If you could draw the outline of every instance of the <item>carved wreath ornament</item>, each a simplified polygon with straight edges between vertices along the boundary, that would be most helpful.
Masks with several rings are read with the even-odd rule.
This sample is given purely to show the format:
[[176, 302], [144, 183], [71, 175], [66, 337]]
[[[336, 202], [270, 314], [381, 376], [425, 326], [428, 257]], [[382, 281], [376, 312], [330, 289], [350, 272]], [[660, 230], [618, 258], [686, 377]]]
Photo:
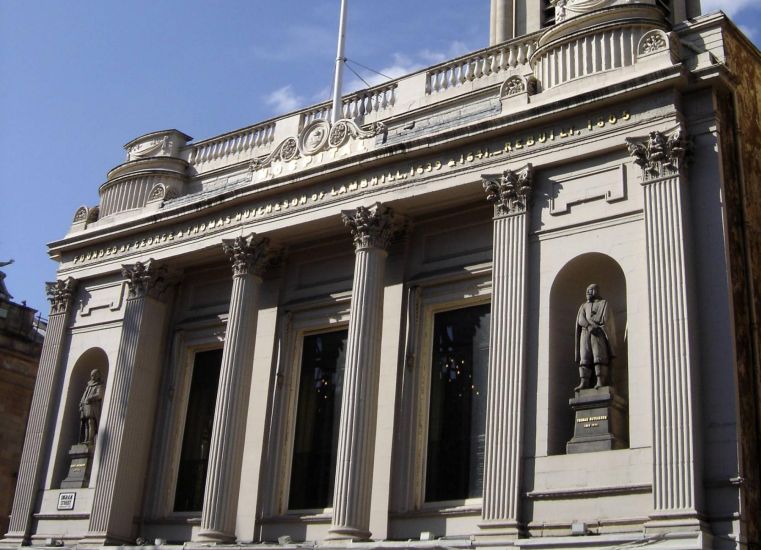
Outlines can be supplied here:
[[318, 119], [308, 124], [300, 131], [298, 136], [286, 138], [268, 155], [254, 160], [251, 164], [252, 171], [267, 167], [276, 161], [289, 162], [297, 158], [312, 156], [332, 148], [337, 148], [343, 146], [351, 139], [367, 139], [383, 133], [387, 130], [384, 125], [378, 122], [371, 124], [364, 128], [357, 125], [352, 119], [342, 119], [332, 124], [328, 120]]

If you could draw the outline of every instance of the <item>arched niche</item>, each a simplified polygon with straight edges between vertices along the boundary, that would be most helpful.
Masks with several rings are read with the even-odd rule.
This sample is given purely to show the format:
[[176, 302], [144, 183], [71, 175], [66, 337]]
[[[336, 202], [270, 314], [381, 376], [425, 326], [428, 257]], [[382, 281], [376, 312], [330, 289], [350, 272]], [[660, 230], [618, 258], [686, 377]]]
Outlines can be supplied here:
[[[568, 402], [574, 395], [574, 387], [580, 382], [579, 369], [574, 359], [576, 318], [581, 304], [586, 300], [586, 288], [592, 283], [598, 284], [601, 297], [607, 300], [615, 316], [616, 347], [610, 368], [611, 384], [617, 393], [628, 402], [628, 344], [626, 335], [627, 319], [627, 294], [626, 277], [620, 265], [610, 256], [600, 253], [587, 253], [572, 259], [558, 273], [552, 285], [550, 297], [549, 366], [549, 404], [548, 453], [552, 455], [566, 454], [566, 443], [573, 437], [574, 415]], [[628, 441], [628, 433], [624, 436]]]
[[60, 487], [61, 481], [68, 475], [69, 461], [69, 451], [72, 445], [76, 444], [79, 438], [80, 422], [79, 403], [90, 376], [92, 370], [100, 371], [102, 383], [107, 387], [109, 371], [109, 363], [107, 355], [101, 348], [91, 348], [80, 355], [71, 371], [63, 403], [63, 411], [58, 442], [53, 480], [53, 487]]

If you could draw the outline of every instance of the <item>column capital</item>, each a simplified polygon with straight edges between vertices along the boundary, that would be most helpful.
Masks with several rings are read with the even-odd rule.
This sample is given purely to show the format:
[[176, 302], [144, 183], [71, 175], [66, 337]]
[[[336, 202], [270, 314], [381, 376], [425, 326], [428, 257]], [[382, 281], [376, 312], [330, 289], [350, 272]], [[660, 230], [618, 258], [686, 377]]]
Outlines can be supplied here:
[[482, 175], [483, 185], [487, 200], [495, 205], [495, 217], [499, 217], [527, 212], [531, 202], [531, 194], [534, 186], [533, 167], [530, 163], [518, 170], [505, 170], [502, 174]]
[[641, 167], [643, 171], [643, 183], [647, 183], [663, 177], [679, 175], [684, 165], [684, 159], [689, 145], [682, 127], [678, 126], [668, 132], [653, 131], [646, 137], [626, 138], [630, 156], [634, 158], [634, 163]]
[[60, 280], [45, 283], [47, 297], [51, 304], [50, 315], [66, 313], [71, 305], [76, 291], [77, 282], [74, 278], [70, 277], [64, 280]]
[[383, 205], [379, 202], [376, 203], [368, 207], [361, 206], [353, 210], [342, 211], [341, 215], [344, 225], [349, 228], [355, 245], [356, 250], [371, 248], [387, 249], [398, 228], [395, 223], [394, 211], [389, 207]]
[[232, 239], [223, 239], [222, 244], [224, 253], [228, 256], [232, 264], [233, 273], [234, 277], [251, 274], [260, 277], [276, 260], [270, 240], [254, 233], [244, 236], [239, 236]]
[[154, 259], [149, 259], [144, 262], [137, 262], [133, 264], [126, 264], [122, 265], [122, 276], [126, 278], [129, 289], [129, 298], [142, 298], [147, 296], [158, 299], [162, 298], [165, 292], [174, 282], [176, 277], [165, 265], [158, 264]]

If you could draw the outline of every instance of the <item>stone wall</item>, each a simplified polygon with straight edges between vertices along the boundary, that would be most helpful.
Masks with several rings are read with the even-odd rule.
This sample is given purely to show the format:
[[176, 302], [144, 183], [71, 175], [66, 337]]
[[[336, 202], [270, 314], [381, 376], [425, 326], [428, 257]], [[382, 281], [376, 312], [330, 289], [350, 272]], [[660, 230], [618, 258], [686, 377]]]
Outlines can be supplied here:
[[761, 548], [761, 432], [761, 361], [759, 355], [758, 319], [761, 314], [761, 183], [761, 112], [761, 70], [758, 51], [734, 29], [729, 29], [725, 37], [729, 69], [740, 84], [734, 89], [734, 94], [718, 92], [717, 101], [722, 118], [721, 135], [729, 230], [730, 262], [735, 319], [737, 374], [739, 397], [741, 464], [741, 476], [745, 530], [749, 548]]
[[0, 417], [2, 421], [0, 425], [0, 533], [5, 533], [8, 528], [8, 518], [10, 514], [29, 410], [36, 377], [38, 362], [41, 350], [41, 338], [34, 329], [34, 320], [35, 310], [10, 302], [2, 301], [0, 305], [0, 309], [7, 312], [5, 316], [0, 318]]

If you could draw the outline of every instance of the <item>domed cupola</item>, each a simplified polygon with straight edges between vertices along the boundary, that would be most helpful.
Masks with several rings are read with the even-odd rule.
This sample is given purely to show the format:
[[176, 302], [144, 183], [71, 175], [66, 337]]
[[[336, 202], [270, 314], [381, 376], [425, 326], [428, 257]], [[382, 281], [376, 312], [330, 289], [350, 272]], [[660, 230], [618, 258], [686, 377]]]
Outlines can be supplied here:
[[669, 19], [670, 13], [658, 0], [550, 0], [555, 9], [555, 24], [544, 32], [530, 61], [541, 90], [548, 90], [583, 78], [634, 65], [639, 59], [657, 51], [666, 51], [676, 61], [675, 47], [671, 35], [667, 32], [671, 25]]

